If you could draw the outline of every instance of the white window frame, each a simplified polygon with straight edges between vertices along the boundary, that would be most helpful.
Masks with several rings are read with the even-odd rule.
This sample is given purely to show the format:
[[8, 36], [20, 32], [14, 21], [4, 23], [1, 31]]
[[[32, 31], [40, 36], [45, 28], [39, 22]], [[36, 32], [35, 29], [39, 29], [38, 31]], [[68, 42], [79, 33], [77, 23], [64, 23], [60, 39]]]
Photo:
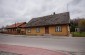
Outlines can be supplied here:
[[62, 32], [62, 26], [56, 26], [55, 31], [58, 32]]
[[26, 30], [30, 33], [31, 32], [31, 28], [29, 28]]
[[36, 30], [36, 32], [40, 32], [40, 27], [37, 27]]

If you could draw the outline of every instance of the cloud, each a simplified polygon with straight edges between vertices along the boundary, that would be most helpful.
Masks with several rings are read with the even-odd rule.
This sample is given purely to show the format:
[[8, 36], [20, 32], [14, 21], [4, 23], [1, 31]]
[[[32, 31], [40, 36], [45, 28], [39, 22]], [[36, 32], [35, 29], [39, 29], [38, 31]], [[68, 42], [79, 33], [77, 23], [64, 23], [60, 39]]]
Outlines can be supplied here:
[[76, 5], [80, 3], [82, 1], [80, 0], [75, 0], [71, 2], [72, 5]]
[[84, 17], [85, 19], [85, 2], [84, 4], [85, 0], [72, 0], [74, 1], [70, 2], [69, 6], [69, 10], [71, 15], [70, 14], [71, 18], [75, 18], [79, 17], [83, 18]]
[[51, 14], [54, 12], [59, 13], [68, 11], [67, 10], [67, 4], [69, 4], [69, 7], [68, 5], [70, 13], [71, 17], [71, 18], [80, 17], [84, 17], [85, 15], [85, 10], [84, 12], [85, 8], [85, 2], [84, 4], [85, 0], [0, 0], [0, 23], [1, 23], [3, 23], [3, 25], [1, 24], [0, 24], [0, 28], [1, 26], [5, 25], [10, 24], [17, 22], [21, 22], [26, 21], [27, 22], [31, 19], [35, 17], [43, 16]]

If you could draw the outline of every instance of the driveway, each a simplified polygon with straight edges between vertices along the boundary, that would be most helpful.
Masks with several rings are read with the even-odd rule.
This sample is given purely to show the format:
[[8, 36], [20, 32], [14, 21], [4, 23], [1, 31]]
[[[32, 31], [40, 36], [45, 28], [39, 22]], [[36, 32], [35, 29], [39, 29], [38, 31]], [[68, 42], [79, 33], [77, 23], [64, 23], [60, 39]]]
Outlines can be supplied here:
[[6, 44], [13, 45], [17, 45], [31, 47], [35, 47], [40, 48], [47, 49], [55, 51], [59, 51], [57, 50], [62, 51], [66, 51], [74, 54], [75, 53], [76, 55], [80, 54], [78, 55], [82, 55], [81, 54], [85, 55], [85, 38], [83, 37], [79, 38], [81, 37], [73, 37], [75, 38], [71, 37], [65, 37], [61, 36], [63, 37], [52, 36], [48, 37], [50, 36], [42, 36], [44, 37], [40, 36], [41, 37], [37, 36], [39, 37], [34, 36], [30, 36], [20, 35], [7, 35], [9, 34], [5, 35], [7, 34], [3, 35], [5, 34], [0, 34], [0, 44]]

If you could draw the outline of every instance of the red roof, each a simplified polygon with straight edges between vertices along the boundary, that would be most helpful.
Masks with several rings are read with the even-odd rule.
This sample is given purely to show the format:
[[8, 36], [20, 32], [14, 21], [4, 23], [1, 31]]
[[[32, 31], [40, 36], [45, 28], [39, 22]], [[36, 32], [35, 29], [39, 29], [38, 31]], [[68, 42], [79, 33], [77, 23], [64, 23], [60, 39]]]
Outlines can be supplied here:
[[26, 24], [26, 22], [22, 22], [20, 23], [16, 23], [8, 26], [5, 28], [14, 28], [19, 27], [25, 24]]
[[22, 28], [26, 27], [26, 23], [20, 26], [18, 26]]

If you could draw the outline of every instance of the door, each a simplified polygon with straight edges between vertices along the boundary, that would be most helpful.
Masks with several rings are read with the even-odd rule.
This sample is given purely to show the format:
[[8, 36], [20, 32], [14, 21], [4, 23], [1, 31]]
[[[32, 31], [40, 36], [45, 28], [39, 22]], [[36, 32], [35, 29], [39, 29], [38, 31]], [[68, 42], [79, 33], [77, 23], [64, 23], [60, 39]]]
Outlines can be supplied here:
[[49, 27], [45, 27], [45, 34], [49, 34]]

